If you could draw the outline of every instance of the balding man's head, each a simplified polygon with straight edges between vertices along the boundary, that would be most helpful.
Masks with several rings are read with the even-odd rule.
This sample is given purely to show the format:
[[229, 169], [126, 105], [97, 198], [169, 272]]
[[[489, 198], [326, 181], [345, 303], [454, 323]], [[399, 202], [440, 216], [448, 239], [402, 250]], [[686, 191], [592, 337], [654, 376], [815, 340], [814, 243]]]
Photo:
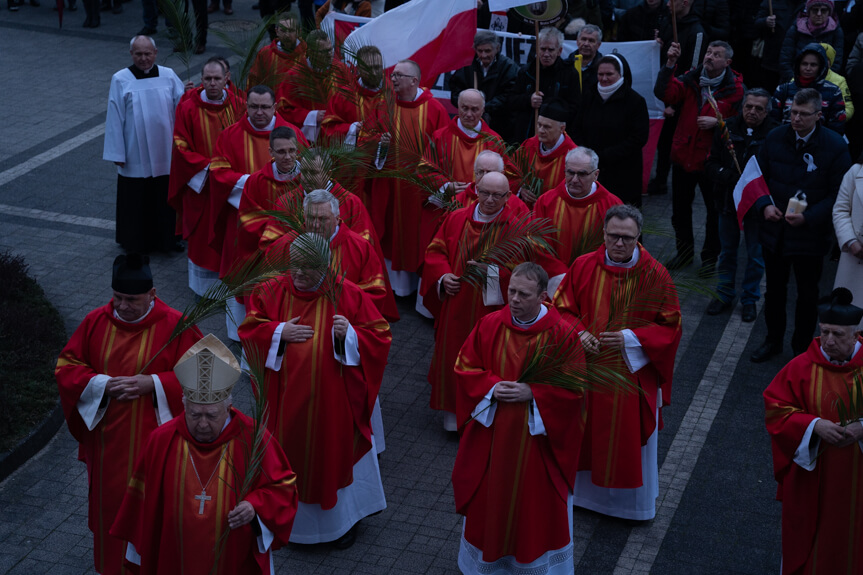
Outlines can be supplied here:
[[473, 89], [467, 89], [460, 93], [458, 99], [458, 115], [461, 122], [464, 127], [470, 130], [476, 129], [481, 119], [484, 112], [485, 102], [485, 97], [480, 91]]
[[504, 174], [497, 172], [489, 172], [483, 176], [481, 180], [476, 184], [476, 188], [480, 211], [483, 215], [490, 216], [494, 215], [501, 211], [506, 204], [510, 193], [508, 180]]

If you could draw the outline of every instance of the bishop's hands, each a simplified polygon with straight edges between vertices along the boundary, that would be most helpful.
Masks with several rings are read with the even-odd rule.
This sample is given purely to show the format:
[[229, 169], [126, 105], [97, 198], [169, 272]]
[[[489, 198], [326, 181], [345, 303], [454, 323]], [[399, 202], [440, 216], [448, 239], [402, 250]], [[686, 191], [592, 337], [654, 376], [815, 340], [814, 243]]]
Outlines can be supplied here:
[[863, 425], [858, 421], [852, 423], [844, 427], [836, 423], [823, 419], [819, 419], [815, 424], [813, 428], [813, 433], [829, 444], [836, 447], [845, 447], [859, 441], [863, 441]]
[[122, 401], [131, 401], [137, 399], [142, 396], [151, 394], [155, 389], [155, 382], [151, 375], [138, 374], [140, 375], [111, 377], [106, 384], [105, 393], [110, 397]]
[[580, 335], [580, 339], [583, 347], [589, 353], [596, 354], [600, 352], [602, 348], [608, 348], [614, 350], [623, 350], [625, 346], [625, 337], [622, 331], [610, 332], [601, 332], [598, 338], [585, 329]]
[[300, 324], [298, 323], [301, 316], [298, 316], [285, 323], [281, 335], [281, 340], [287, 343], [302, 343], [314, 337], [314, 330], [312, 327]]
[[446, 273], [441, 278], [441, 286], [445, 294], [449, 296], [454, 296], [458, 294], [461, 288], [460, 277], [450, 273]]
[[343, 341], [345, 340], [350, 324], [348, 320], [345, 316], [339, 315], [333, 315], [333, 333], [336, 339]]
[[530, 191], [526, 188], [520, 187], [518, 194], [519, 198], [524, 201], [524, 203], [531, 207], [534, 205], [537, 199], [537, 195]]
[[255, 510], [251, 503], [247, 501], [241, 501], [228, 515], [228, 524], [231, 529], [236, 529], [250, 523], [255, 516]]
[[499, 401], [508, 403], [525, 402], [532, 400], [533, 396], [530, 386], [525, 383], [509, 381], [501, 381], [497, 383], [492, 396]]

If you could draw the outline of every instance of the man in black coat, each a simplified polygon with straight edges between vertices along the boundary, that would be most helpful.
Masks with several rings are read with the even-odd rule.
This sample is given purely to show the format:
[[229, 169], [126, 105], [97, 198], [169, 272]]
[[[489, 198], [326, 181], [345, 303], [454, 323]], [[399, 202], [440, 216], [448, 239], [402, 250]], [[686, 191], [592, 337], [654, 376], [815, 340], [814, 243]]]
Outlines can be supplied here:
[[600, 28], [592, 24], [588, 24], [579, 30], [577, 38], [577, 43], [578, 49], [569, 56], [565, 61], [568, 66], [575, 66], [577, 58], [581, 78], [580, 83], [582, 94], [597, 84], [597, 69], [598, 61], [604, 56], [599, 50], [602, 43], [603, 32]]
[[[733, 152], [719, 129], [714, 135], [712, 150], [705, 164], [705, 170], [708, 178], [714, 184], [714, 197], [718, 214], [721, 249], [718, 261], [719, 274], [717, 292], [718, 298], [711, 301], [706, 310], [708, 315], [717, 315], [731, 308], [734, 304], [738, 246], [740, 242], [740, 231], [733, 196], [733, 191], [742, 174], [737, 169], [743, 170], [750, 158], [757, 155], [769, 132], [779, 125], [768, 114], [771, 103], [771, 95], [760, 87], [747, 91], [743, 101], [742, 113], [726, 122]], [[756, 317], [756, 303], [760, 297], [760, 282], [764, 272], [764, 263], [758, 235], [759, 231], [757, 216], [753, 207], [743, 218], [743, 232], [747, 255], [747, 261], [743, 279], [741, 301], [743, 322], [753, 322]]]
[[[817, 319], [818, 284], [822, 273], [824, 258], [832, 242], [832, 208], [843, 177], [852, 164], [845, 141], [837, 133], [818, 124], [821, 114], [821, 95], [817, 90], [806, 88], [796, 93], [791, 108], [791, 123], [777, 128], [769, 134], [758, 156], [758, 161], [771, 195], [757, 199], [754, 209], [760, 214], [759, 237], [762, 247], [766, 273], [765, 316], [768, 331], [765, 341], [751, 356], [751, 361], [760, 363], [782, 352], [786, 323], [787, 285], [792, 268], [796, 279], [797, 293], [792, 349], [795, 355], [803, 353], [813, 337]], [[791, 213], [788, 209], [789, 201], [798, 192], [805, 193], [808, 204], [804, 212]]]
[[538, 37], [540, 72], [538, 87], [535, 75], [535, 58], [531, 60], [519, 70], [513, 93], [508, 99], [508, 107], [513, 127], [508, 143], [520, 143], [534, 135], [534, 115], [544, 102], [558, 97], [563, 100], [569, 112], [568, 124], [573, 120], [580, 100], [579, 78], [572, 66], [567, 66], [561, 56], [564, 38], [563, 33], [553, 26], [541, 29]]
[[479, 30], [476, 35], [474, 41], [475, 58], [471, 64], [454, 72], [450, 79], [451, 102], [458, 108], [458, 96], [464, 89], [473, 88], [483, 92], [486, 101], [483, 119], [505, 139], [509, 140], [509, 123], [506, 107], [506, 101], [515, 84], [519, 69], [518, 63], [500, 54], [500, 39], [493, 32], [486, 30]]

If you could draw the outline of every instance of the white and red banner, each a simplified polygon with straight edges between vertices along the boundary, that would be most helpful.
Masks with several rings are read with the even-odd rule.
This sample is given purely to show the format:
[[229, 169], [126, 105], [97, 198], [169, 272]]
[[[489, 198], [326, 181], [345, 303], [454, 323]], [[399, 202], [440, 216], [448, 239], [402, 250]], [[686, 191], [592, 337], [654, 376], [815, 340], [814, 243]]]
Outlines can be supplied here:
[[743, 218], [748, 211], [760, 197], [769, 196], [769, 189], [763, 176], [756, 157], [752, 156], [746, 165], [736, 186], [733, 191], [733, 197], [740, 229], [743, 229]]
[[461, 68], [471, 63], [474, 56], [473, 40], [476, 30], [476, 0], [413, 0], [370, 21], [353, 31], [345, 40], [344, 44], [348, 52], [354, 53], [364, 45], [373, 45], [382, 50], [384, 69], [391, 69], [399, 60], [408, 59], [416, 61], [422, 70], [422, 86], [432, 86], [440, 74]]

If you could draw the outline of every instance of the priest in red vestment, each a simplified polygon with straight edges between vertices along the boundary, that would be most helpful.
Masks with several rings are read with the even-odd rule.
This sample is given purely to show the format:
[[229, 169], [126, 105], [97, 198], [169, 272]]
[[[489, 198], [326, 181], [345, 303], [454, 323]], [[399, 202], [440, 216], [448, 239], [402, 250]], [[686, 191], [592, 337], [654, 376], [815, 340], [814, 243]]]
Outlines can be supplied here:
[[368, 295], [352, 282], [343, 281], [329, 269], [330, 256], [327, 239], [308, 233], [300, 236], [290, 245], [291, 274], [258, 285], [250, 298], [250, 312], [239, 332], [248, 356], [265, 359], [267, 392], [270, 409], [268, 428], [281, 445], [297, 473], [300, 502], [290, 541], [307, 544], [334, 541], [338, 548], [350, 547], [355, 537], [355, 525], [364, 517], [386, 508], [370, 421], [387, 360], [391, 339], [389, 326]]
[[578, 257], [596, 250], [603, 242], [603, 229], [605, 213], [611, 206], [622, 204], [621, 200], [598, 183], [599, 169], [599, 158], [593, 150], [582, 146], [569, 151], [565, 158], [565, 181], [538, 198], [534, 206], [534, 215], [539, 218], [548, 218], [557, 229], [554, 257], [546, 253], [540, 255], [539, 262], [551, 276], [549, 292], [553, 294], [566, 273]]
[[[184, 411], [152, 434], [135, 466], [122, 506], [111, 530], [112, 535], [129, 542], [126, 559], [140, 575], [179, 573], [189, 575], [275, 575], [271, 552], [288, 543], [297, 506], [296, 478], [281, 448], [265, 430], [256, 445], [254, 420], [232, 408], [231, 390], [241, 374], [237, 361], [230, 350], [211, 333], [187, 351], [173, 369], [182, 386]], [[247, 476], [252, 478], [248, 487], [244, 487]]]
[[576, 145], [565, 132], [567, 119], [570, 113], [566, 104], [554, 98], [540, 108], [536, 126], [536, 135], [526, 140], [518, 152], [525, 155], [525, 160], [531, 164], [530, 169], [533, 175], [530, 181], [523, 181], [519, 190], [519, 197], [531, 208], [539, 196], [564, 182], [565, 160], [566, 154], [572, 149], [576, 148]]
[[536, 263], [522, 263], [513, 270], [508, 289], [509, 305], [480, 319], [462, 347], [455, 368], [457, 383], [457, 414], [462, 433], [452, 477], [457, 512], [465, 516], [458, 561], [462, 573], [573, 573], [572, 513], [572, 489], [577, 467], [585, 417], [582, 393], [543, 382], [521, 382], [531, 347], [567, 342], [575, 350], [581, 350], [569, 325], [554, 308], [541, 303], [546, 299], [547, 274]]
[[[226, 129], [219, 135], [210, 167], [210, 199], [212, 223], [208, 239], [211, 246], [220, 253], [219, 278], [227, 277], [235, 263], [238, 219], [237, 212], [245, 184], [250, 175], [266, 164], [270, 158], [269, 151], [269, 134], [276, 126], [285, 126], [293, 129], [297, 134], [298, 143], [304, 146], [308, 144], [297, 128], [275, 116], [275, 95], [269, 87], [258, 85], [249, 90], [247, 102], [247, 115]], [[229, 337], [237, 342], [236, 327], [242, 320], [245, 311], [241, 302], [231, 300], [227, 321]]]
[[275, 27], [276, 38], [270, 43], [259, 50], [248, 76], [247, 89], [259, 85], [264, 85], [274, 89], [282, 82], [296, 61], [306, 58], [306, 43], [299, 38], [300, 26], [299, 18], [295, 14], [284, 12]]
[[[483, 231], [492, 226], [503, 226], [519, 218], [508, 205], [509, 185], [506, 175], [496, 172], [489, 172], [477, 183], [480, 200], [476, 205], [456, 210], [449, 215], [426, 250], [421, 287], [423, 302], [435, 317], [435, 348], [428, 376], [431, 387], [430, 408], [444, 412], [444, 429], [456, 432], [456, 383], [453, 367], [462, 345], [480, 318], [503, 307], [510, 273], [508, 268], [474, 263], [467, 254], [475, 254], [481, 245]], [[462, 277], [471, 266], [483, 267], [485, 282], [482, 289], [478, 289]]]
[[[472, 181], [465, 187], [460, 192], [456, 193], [453, 199], [460, 204], [461, 207], [470, 207], [476, 204], [478, 200], [476, 189], [476, 183], [487, 173], [492, 172], [505, 173], [505, 163], [503, 157], [498, 153], [492, 150], [484, 150], [479, 153], [474, 161]], [[507, 203], [514, 213], [520, 216], [531, 211], [517, 195], [514, 193], [509, 196]]]
[[[431, 239], [432, 228], [422, 222], [436, 219], [437, 206], [428, 204], [428, 196], [419, 187], [401, 177], [375, 178], [372, 189], [372, 217], [381, 237], [383, 253], [388, 262], [391, 284], [396, 295], [406, 296], [416, 291], [424, 252]], [[419, 87], [421, 71], [416, 62], [405, 60], [396, 64], [391, 75], [396, 104], [388, 121], [388, 131], [383, 135], [376, 159], [376, 165], [381, 168], [414, 173], [418, 164], [426, 155], [427, 142], [436, 130], [444, 127], [449, 121], [446, 111], [428, 90]], [[423, 230], [429, 235], [423, 236]]]
[[235, 123], [246, 103], [226, 89], [228, 73], [220, 58], [214, 56], [204, 65], [202, 73], [202, 89], [190, 90], [178, 106], [175, 119], [168, 201], [177, 213], [177, 232], [188, 242], [189, 286], [200, 297], [217, 281], [221, 254], [210, 246], [208, 238], [212, 224], [211, 206], [209, 200], [209, 168], [219, 134], [226, 128]]
[[287, 74], [276, 87], [276, 108], [279, 115], [287, 121], [300, 127], [309, 141], [316, 142], [325, 115], [327, 103], [332, 96], [344, 86], [349, 85], [350, 73], [344, 64], [334, 56], [334, 49], [331, 41], [325, 32], [318, 30], [310, 32], [306, 39], [307, 46], [306, 59], [296, 59]]
[[681, 315], [675, 286], [667, 270], [638, 243], [643, 221], [639, 210], [627, 204], [610, 207], [605, 216], [604, 245], [597, 250], [578, 258], [567, 273], [554, 298], [554, 303], [564, 315], [571, 316], [577, 323], [582, 343], [589, 354], [599, 354], [599, 360], [627, 375], [638, 392], [588, 392], [589, 409], [587, 426], [574, 493], [575, 504], [600, 513], [631, 520], [647, 520], [655, 517], [655, 500], [658, 495], [657, 432], [661, 425], [660, 408], [670, 403], [674, 362], [681, 335]]
[[132, 254], [117, 256], [114, 262], [112, 281], [113, 297], [111, 302], [89, 313], [60, 354], [55, 372], [64, 413], [71, 433], [79, 443], [79, 459], [87, 465], [89, 493], [88, 525], [93, 534], [94, 569], [103, 575], [123, 574], [124, 541], [109, 535], [108, 531], [120, 507], [131, 473], [132, 466], [150, 434], [161, 424], [165, 424], [182, 411], [180, 384], [171, 369], [185, 351], [202, 336], [194, 326], [169, 343], [171, 335], [182, 315], [157, 298], [147, 257]]
[[827, 573], [863, 573], [863, 432], [859, 394], [850, 395], [863, 377], [863, 339], [855, 329], [863, 317], [863, 309], [852, 304], [852, 293], [844, 288], [837, 288], [819, 307], [820, 334], [803, 354], [796, 357], [779, 372], [764, 392], [767, 429], [771, 437], [775, 478], [778, 482], [777, 499], [782, 502], [782, 574]]

